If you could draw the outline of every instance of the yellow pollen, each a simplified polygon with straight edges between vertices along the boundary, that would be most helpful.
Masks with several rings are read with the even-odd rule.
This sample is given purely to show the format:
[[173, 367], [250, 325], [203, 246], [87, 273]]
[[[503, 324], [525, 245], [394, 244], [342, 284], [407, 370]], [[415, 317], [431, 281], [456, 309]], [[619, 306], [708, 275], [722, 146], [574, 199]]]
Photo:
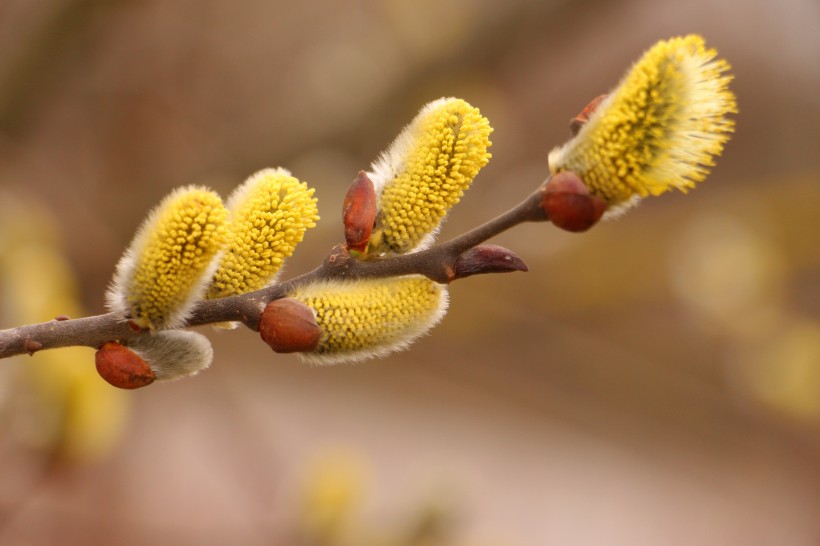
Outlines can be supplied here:
[[725, 116], [737, 112], [736, 100], [728, 85], [732, 78], [728, 62], [717, 58], [717, 51], [706, 48], [703, 39], [695, 34], [657, 42], [628, 72], [614, 91], [601, 103], [575, 137], [549, 154], [549, 163], [552, 174], [565, 170], [573, 171], [581, 177], [593, 193], [604, 199], [611, 205], [626, 205], [632, 200], [650, 195], [658, 195], [672, 188], [685, 191], [704, 179], [733, 132], [734, 122]]
[[448, 210], [458, 202], [479, 171], [491, 159], [487, 149], [491, 144], [489, 137], [492, 130], [487, 119], [480, 114], [479, 110], [461, 99], [450, 98], [436, 100], [426, 106], [374, 165], [373, 181], [381, 191], [377, 219], [368, 252], [378, 254], [389, 252], [406, 253], [421, 246], [434, 235]]
[[438, 322], [446, 310], [447, 294], [443, 286], [421, 276], [408, 276], [380, 279], [350, 281], [322, 282], [299, 289], [290, 296], [310, 306], [323, 333], [314, 354], [304, 355], [306, 359], [321, 363], [358, 360], [374, 356], [380, 356], [403, 348]]
[[164, 199], [150, 214], [139, 230], [131, 246], [120, 262], [108, 299], [111, 309], [126, 315], [142, 327], [153, 329], [173, 328], [183, 323], [194, 304], [201, 297], [217, 256], [225, 241], [225, 224], [227, 212], [217, 194], [204, 188], [188, 187], [177, 190]]
[[233, 192], [227, 203], [230, 215], [227, 248], [208, 291], [208, 298], [216, 298], [245, 293], [260, 289], [274, 281], [285, 260], [292, 255], [297, 244], [301, 242], [307, 229], [314, 227], [319, 218], [314, 190], [294, 177], [285, 169], [265, 169], [251, 176]]

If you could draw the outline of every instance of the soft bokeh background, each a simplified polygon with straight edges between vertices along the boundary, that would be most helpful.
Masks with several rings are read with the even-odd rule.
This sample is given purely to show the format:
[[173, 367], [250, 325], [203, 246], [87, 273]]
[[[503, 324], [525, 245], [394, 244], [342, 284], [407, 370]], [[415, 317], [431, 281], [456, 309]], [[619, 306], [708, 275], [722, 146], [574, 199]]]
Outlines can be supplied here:
[[285, 166], [317, 188], [322, 219], [288, 264], [288, 275], [310, 269], [341, 236], [340, 203], [347, 186], [428, 100], [455, 94], [478, 106], [495, 126], [493, 158], [446, 224], [442, 237], [452, 236], [514, 204], [545, 178], [547, 150], [568, 138], [568, 121], [593, 97], [611, 88], [629, 64], [657, 39], [697, 31], [733, 63], [740, 109], [736, 134], [709, 180], [690, 195], [667, 195], [583, 235], [564, 234], [543, 225], [523, 226], [496, 239], [528, 261], [530, 273], [471, 278], [451, 286], [452, 308], [442, 325], [407, 353], [354, 366], [312, 368], [271, 352], [249, 331], [209, 333], [217, 351], [213, 368], [195, 379], [122, 394], [95, 384], [92, 350], [46, 352], [0, 365], [0, 544], [100, 544], [595, 545], [714, 544], [815, 545], [820, 543], [820, 159], [820, 5], [814, 0], [571, 1], [413, 0], [312, 2], [187, 0], [1, 0], [0, 16], [0, 328], [75, 313], [102, 313], [105, 283], [144, 213], [176, 185], [205, 182], [224, 194], [260, 167]]

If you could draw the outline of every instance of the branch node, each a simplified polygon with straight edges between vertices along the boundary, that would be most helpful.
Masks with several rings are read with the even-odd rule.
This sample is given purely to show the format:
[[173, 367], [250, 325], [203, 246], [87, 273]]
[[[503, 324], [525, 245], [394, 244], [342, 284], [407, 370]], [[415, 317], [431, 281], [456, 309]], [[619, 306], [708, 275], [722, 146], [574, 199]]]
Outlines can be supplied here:
[[137, 332], [141, 332], [143, 330], [142, 329], [136, 322], [132, 320], [128, 320], [126, 323], [133, 331]]
[[26, 339], [24, 343], [24, 347], [26, 352], [31, 356], [36, 352], [43, 349], [43, 345], [41, 342], [30, 339]]
[[324, 268], [327, 276], [344, 276], [350, 267], [350, 263], [353, 258], [345, 245], [339, 244], [332, 248], [330, 252], [324, 261]]

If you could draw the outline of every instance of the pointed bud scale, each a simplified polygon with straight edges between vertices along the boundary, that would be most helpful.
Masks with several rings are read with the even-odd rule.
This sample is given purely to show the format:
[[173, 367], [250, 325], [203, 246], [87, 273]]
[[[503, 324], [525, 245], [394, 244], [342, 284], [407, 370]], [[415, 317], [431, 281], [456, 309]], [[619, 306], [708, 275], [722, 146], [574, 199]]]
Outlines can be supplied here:
[[372, 172], [368, 173], [376, 189], [379, 210], [367, 250], [369, 254], [380, 255], [390, 252], [402, 254], [429, 246], [443, 219], [452, 206], [458, 203], [476, 175], [491, 157], [487, 150], [491, 144], [489, 136], [492, 131], [488, 121], [477, 109], [461, 99], [444, 98], [428, 103], [372, 166]]
[[621, 212], [646, 196], [659, 195], [671, 189], [687, 190], [704, 180], [734, 129], [734, 123], [727, 115], [737, 112], [736, 100], [728, 85], [732, 78], [727, 61], [718, 58], [715, 49], [707, 49], [701, 36], [691, 35], [658, 42], [628, 71], [616, 89], [599, 103], [573, 139], [549, 152], [550, 172], [572, 171], [582, 178], [592, 194], [604, 199], [609, 206], [607, 217]]
[[577, 175], [568, 171], [562, 171], [551, 178], [542, 189], [541, 207], [546, 213], [549, 220], [559, 228], [572, 232], [583, 232], [592, 227], [603, 215], [607, 207], [606, 202], [600, 198], [590, 194], [589, 190]]
[[274, 282], [285, 260], [292, 255], [297, 244], [301, 242], [307, 229], [314, 227], [318, 219], [317, 200], [313, 196], [314, 190], [291, 175], [289, 171], [280, 168], [262, 170], [254, 174], [233, 191], [228, 200], [229, 217], [226, 250], [215, 273], [207, 294], [210, 299], [246, 293], [260, 289]]
[[489, 244], [484, 244], [472, 248], [461, 254], [456, 260], [453, 267], [453, 274], [451, 280], [464, 278], [475, 274], [494, 273], [501, 273], [517, 271], [527, 271], [528, 269], [524, 261], [513, 252], [500, 246]]
[[183, 330], [169, 330], [138, 336], [129, 340], [129, 348], [139, 355], [150, 367], [158, 381], [167, 381], [195, 375], [210, 366], [213, 359], [213, 350], [208, 338], [196, 332]]
[[96, 368], [100, 376], [111, 385], [123, 389], [135, 389], [149, 385], [156, 379], [156, 375], [144, 359], [132, 350], [114, 341], [103, 344], [98, 350], [95, 355]]
[[303, 359], [311, 363], [328, 364], [358, 361], [373, 357], [384, 356], [392, 352], [403, 349], [439, 322], [446, 311], [448, 299], [445, 287], [421, 276], [412, 276], [346, 281], [323, 281], [299, 288], [291, 296], [307, 305], [314, 313], [321, 332], [320, 340], [313, 351], [299, 354]]
[[305, 304], [292, 298], [282, 298], [271, 302], [267, 305], [260, 318], [259, 329], [261, 337], [276, 353], [286, 353], [312, 351], [317, 347], [321, 334], [321, 330], [318, 325], [313, 310]]
[[576, 136], [583, 125], [587, 123], [592, 113], [597, 109], [600, 104], [607, 96], [606, 93], [595, 98], [574, 118], [570, 122], [570, 129], [572, 136]]
[[357, 177], [351, 185], [344, 199], [343, 206], [343, 219], [346, 243], [349, 249], [362, 253], [366, 248], [372, 232], [377, 210], [377, 199], [373, 183], [364, 171], [359, 171]]
[[175, 328], [184, 324], [197, 301], [201, 299], [218, 263], [217, 259], [225, 241], [225, 223], [228, 214], [217, 194], [204, 188], [191, 186], [174, 191], [152, 210], [119, 263], [111, 286], [106, 295], [108, 307], [111, 311], [131, 320], [139, 328], [155, 330]]

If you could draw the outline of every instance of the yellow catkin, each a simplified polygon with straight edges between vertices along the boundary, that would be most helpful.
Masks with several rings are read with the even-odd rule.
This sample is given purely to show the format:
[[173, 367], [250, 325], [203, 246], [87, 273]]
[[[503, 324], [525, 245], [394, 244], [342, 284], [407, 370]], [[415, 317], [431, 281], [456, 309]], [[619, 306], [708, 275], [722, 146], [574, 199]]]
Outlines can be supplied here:
[[225, 244], [227, 211], [216, 193], [201, 187], [192, 186], [176, 190], [168, 196], [151, 212], [118, 265], [114, 280], [108, 294], [108, 303], [111, 310], [131, 319], [141, 327], [152, 329], [174, 328], [183, 324], [194, 305], [201, 298], [216, 266], [216, 259]]
[[554, 173], [566, 170], [573, 171], [581, 177], [593, 193], [604, 199], [616, 209], [648, 195], [658, 195], [674, 187], [684, 191], [704, 179], [733, 131], [734, 122], [726, 116], [737, 111], [736, 100], [728, 85], [732, 78], [728, 62], [717, 58], [717, 51], [707, 49], [701, 36], [689, 35], [658, 42], [627, 73], [618, 86], [601, 104], [574, 138], [549, 154], [550, 169]]
[[370, 175], [379, 194], [378, 213], [368, 252], [377, 255], [389, 252], [405, 253], [428, 244], [449, 209], [458, 202], [479, 171], [491, 159], [487, 149], [491, 144], [489, 137], [492, 130], [487, 119], [475, 108], [463, 100], [454, 98], [443, 98], [426, 105], [373, 166]]
[[314, 190], [294, 177], [285, 169], [264, 169], [250, 177], [234, 191], [227, 203], [230, 216], [227, 247], [208, 291], [208, 297], [217, 298], [254, 291], [271, 283], [281, 268], [285, 259], [291, 256], [297, 244], [301, 242], [307, 229], [314, 227], [319, 218]]
[[389, 353], [407, 347], [411, 342], [434, 326], [444, 315], [447, 305], [447, 293], [445, 287], [421, 276], [406, 276], [393, 278], [350, 281], [324, 281], [298, 289], [290, 296], [308, 305], [313, 310], [322, 333], [319, 344], [313, 353], [306, 353], [302, 355], [306, 360], [318, 363], [331, 363], [360, 360]]

